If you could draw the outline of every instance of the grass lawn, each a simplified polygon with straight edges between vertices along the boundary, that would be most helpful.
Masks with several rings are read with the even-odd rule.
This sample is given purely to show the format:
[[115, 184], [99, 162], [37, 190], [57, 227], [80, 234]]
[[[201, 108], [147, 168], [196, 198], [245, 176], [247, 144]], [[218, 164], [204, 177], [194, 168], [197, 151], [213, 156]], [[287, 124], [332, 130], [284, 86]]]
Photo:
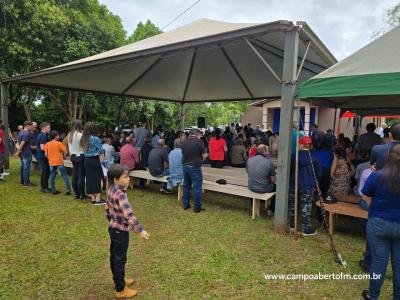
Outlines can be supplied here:
[[[145, 190], [130, 190], [128, 195], [134, 211], [144, 227], [152, 236], [146, 243], [131, 235], [126, 272], [137, 281], [134, 287], [139, 291], [138, 299], [360, 299], [361, 291], [368, 286], [367, 280], [271, 281], [264, 280], [264, 274], [334, 273], [347, 272], [334, 261], [330, 249], [327, 236], [322, 230], [315, 237], [297, 238], [272, 232], [273, 218], [267, 217], [265, 211], [255, 220], [251, 219], [250, 200], [208, 192], [204, 194], [203, 205], [207, 210], [197, 215], [190, 210], [184, 211], [176, 199], [176, 194], [160, 196], [157, 185], [153, 184]], [[80, 203], [71, 196], [42, 194], [37, 187], [24, 188], [19, 184], [18, 161], [13, 159], [11, 163], [11, 175], [6, 183], [0, 183], [0, 299], [113, 299], [113, 288], [111, 272], [109, 266], [109, 240], [103, 207], [94, 207], [87, 201]], [[339, 251], [348, 262], [350, 274], [362, 274], [358, 262], [364, 249], [364, 237], [362, 224], [357, 220], [339, 216], [336, 228], [335, 237]], [[382, 299], [389, 299], [392, 294], [392, 275], [390, 270], [382, 290]], [[39, 183], [38, 171], [33, 171], [32, 182]], [[59, 190], [64, 191], [61, 178], [57, 175]]]

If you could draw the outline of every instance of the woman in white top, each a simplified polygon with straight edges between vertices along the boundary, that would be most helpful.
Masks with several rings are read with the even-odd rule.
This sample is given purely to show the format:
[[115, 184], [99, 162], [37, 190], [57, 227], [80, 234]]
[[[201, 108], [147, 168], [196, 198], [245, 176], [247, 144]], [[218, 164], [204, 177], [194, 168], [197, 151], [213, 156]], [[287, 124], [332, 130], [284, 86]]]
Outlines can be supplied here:
[[75, 199], [83, 200], [87, 198], [85, 191], [85, 182], [84, 153], [83, 149], [81, 145], [82, 131], [82, 122], [79, 120], [74, 120], [72, 123], [72, 127], [71, 131], [68, 135], [68, 140], [69, 152], [71, 156], [71, 161], [73, 165], [73, 175], [72, 184], [75, 194]]

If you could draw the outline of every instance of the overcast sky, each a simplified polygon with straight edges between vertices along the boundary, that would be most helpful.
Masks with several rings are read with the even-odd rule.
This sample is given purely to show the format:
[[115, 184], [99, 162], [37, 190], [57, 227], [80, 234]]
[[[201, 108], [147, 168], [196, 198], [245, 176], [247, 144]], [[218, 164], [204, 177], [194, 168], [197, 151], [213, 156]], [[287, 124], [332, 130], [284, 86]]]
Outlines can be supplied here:
[[[234, 22], [264, 23], [277, 20], [306, 21], [339, 61], [371, 41], [373, 32], [382, 28], [385, 11], [399, 2], [399, 0], [358, 0], [354, 1], [344, 0], [282, 0], [200, 0], [194, 7], [168, 27], [165, 31], [184, 25], [200, 18], [209, 18], [221, 21]], [[134, 31], [138, 22], [149, 19], [161, 29], [181, 12], [197, 0], [146, 0], [99, 0], [100, 3], [104, 4], [115, 14], [121, 17], [125, 29], [130, 34]]]

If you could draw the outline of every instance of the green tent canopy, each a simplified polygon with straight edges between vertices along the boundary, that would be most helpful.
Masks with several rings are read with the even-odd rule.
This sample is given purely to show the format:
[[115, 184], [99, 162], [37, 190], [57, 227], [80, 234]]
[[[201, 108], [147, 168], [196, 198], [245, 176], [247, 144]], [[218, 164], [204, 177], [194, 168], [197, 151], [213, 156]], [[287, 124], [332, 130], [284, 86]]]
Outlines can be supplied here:
[[389, 108], [400, 107], [400, 27], [397, 27], [372, 42], [345, 59], [337, 63], [323, 72], [304, 82], [299, 89], [299, 98], [311, 101], [317, 105], [340, 108], [358, 109], [375, 108]]

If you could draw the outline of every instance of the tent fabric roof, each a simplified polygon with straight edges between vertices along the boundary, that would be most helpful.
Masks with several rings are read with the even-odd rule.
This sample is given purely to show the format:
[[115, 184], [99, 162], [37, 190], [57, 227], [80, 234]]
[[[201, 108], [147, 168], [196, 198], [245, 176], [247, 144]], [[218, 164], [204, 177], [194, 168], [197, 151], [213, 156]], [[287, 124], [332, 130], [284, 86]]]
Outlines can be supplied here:
[[316, 103], [327, 106], [349, 108], [387, 108], [400, 106], [400, 102], [396, 102], [400, 94], [400, 48], [400, 27], [397, 27], [333, 66], [303, 83], [300, 87], [299, 92], [299, 98], [303, 99], [307, 99]]
[[299, 77], [300, 82], [310, 78], [337, 62], [333, 56], [304, 21], [296, 24], [288, 21], [278, 21], [264, 24], [244, 23], [228, 23], [205, 19], [201, 19], [189, 24], [141, 41], [89, 57], [51, 68], [5, 79], [3, 82], [14, 82], [22, 84], [96, 92], [147, 99], [155, 99], [185, 102], [193, 102], [256, 99], [280, 97], [281, 84], [261, 61], [249, 44], [250, 43], [268, 63], [280, 79], [282, 77], [284, 42], [284, 31], [297, 28], [300, 33], [298, 60], [299, 66], [306, 51], [306, 45], [310, 41], [310, 47]]

